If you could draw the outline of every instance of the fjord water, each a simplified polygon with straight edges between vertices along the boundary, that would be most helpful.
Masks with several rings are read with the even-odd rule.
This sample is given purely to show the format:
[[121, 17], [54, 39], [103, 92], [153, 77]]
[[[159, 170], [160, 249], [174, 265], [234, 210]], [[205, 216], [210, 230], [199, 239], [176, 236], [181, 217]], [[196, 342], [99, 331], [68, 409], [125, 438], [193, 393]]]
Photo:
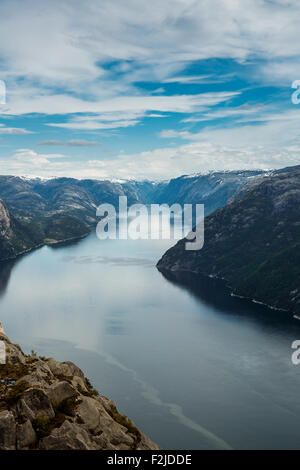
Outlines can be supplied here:
[[28, 354], [33, 349], [40, 355], [51, 356], [59, 360], [71, 360], [80, 366], [100, 393], [115, 400], [121, 412], [131, 417], [139, 428], [165, 449], [282, 448], [300, 448], [300, 366], [294, 366], [291, 361], [291, 343], [300, 337], [300, 323], [263, 307], [230, 296], [218, 282], [185, 276], [185, 288], [176, 278], [168, 279], [156, 270], [155, 263], [173, 242], [154, 240], [112, 240], [100, 241], [92, 234], [82, 241], [58, 248], [44, 247], [12, 263], [2, 265], [0, 272], [0, 317], [11, 340], [20, 344]]

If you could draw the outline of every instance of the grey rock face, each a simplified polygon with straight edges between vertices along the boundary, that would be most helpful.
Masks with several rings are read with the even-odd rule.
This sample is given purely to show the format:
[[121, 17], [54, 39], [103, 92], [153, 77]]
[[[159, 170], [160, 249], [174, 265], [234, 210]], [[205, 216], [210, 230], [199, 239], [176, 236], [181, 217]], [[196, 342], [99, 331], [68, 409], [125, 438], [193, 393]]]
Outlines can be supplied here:
[[30, 420], [28, 418], [24, 423], [21, 424], [17, 424], [17, 443], [16, 445], [18, 450], [27, 450], [34, 447], [37, 440], [36, 432], [34, 430]]
[[52, 384], [49, 388], [47, 393], [49, 398], [50, 398], [51, 403], [52, 403], [57, 407], [61, 406], [65, 401], [69, 399], [74, 398], [78, 395], [78, 393], [74, 388], [73, 386], [68, 383], [70, 382], [63, 381], [61, 382]]
[[38, 419], [43, 417], [47, 420], [51, 420], [55, 417], [55, 413], [50, 400], [47, 395], [43, 390], [35, 388], [30, 388], [24, 392], [23, 401], [32, 413], [33, 419]]
[[0, 199], [0, 236], [3, 237], [8, 237], [10, 233], [10, 219], [8, 211], [3, 202]]
[[91, 440], [88, 433], [83, 428], [76, 424], [68, 421], [65, 421], [60, 427], [55, 429], [49, 436], [42, 439], [39, 444], [39, 449], [44, 450], [96, 450], [96, 446]]
[[12, 450], [16, 448], [16, 425], [13, 413], [8, 410], [0, 412], [0, 450]]
[[55, 375], [61, 374], [67, 377], [73, 378], [74, 377], [79, 377], [84, 378], [84, 375], [82, 371], [74, 364], [70, 362], [59, 362], [52, 358], [49, 358], [47, 362], [47, 366], [50, 368], [51, 372]]
[[82, 421], [82, 423], [87, 430], [93, 431], [98, 428], [100, 429], [100, 411], [104, 411], [103, 408], [100, 410], [100, 404], [93, 399], [85, 396], [81, 398], [81, 402], [78, 407], [78, 415]]

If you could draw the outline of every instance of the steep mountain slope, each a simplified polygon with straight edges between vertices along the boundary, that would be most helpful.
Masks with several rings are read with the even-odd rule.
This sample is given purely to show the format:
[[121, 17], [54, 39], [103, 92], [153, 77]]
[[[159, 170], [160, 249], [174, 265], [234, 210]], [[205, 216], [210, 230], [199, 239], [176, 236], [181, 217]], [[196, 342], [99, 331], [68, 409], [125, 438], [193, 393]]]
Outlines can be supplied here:
[[196, 204], [205, 204], [205, 210], [206, 216], [217, 209], [224, 206], [236, 191], [242, 186], [250, 180], [259, 176], [264, 173], [259, 170], [256, 171], [234, 171], [212, 172], [206, 174], [202, 174], [187, 176], [183, 176], [171, 180], [168, 185], [162, 188], [158, 196], [158, 202], [163, 202], [170, 205], [174, 203], [185, 204], [185, 203]]
[[75, 217], [64, 214], [49, 215], [37, 217], [22, 217], [19, 215], [12, 216], [4, 202], [0, 200], [0, 261], [13, 259], [22, 254], [45, 244], [53, 244], [62, 241], [80, 238], [88, 234], [88, 227], [82, 221]]
[[38, 245], [39, 236], [31, 230], [30, 226], [26, 227], [26, 223], [22, 224], [15, 218], [11, 216], [5, 204], [0, 199], [0, 248], [1, 260], [12, 258], [19, 254], [23, 253], [37, 245]]
[[159, 270], [182, 271], [189, 271], [222, 278], [229, 282], [236, 294], [252, 298], [278, 308], [286, 309], [295, 312], [300, 313], [300, 218], [299, 214], [300, 194], [300, 166], [279, 171], [270, 176], [259, 178], [243, 187], [227, 205], [205, 218], [205, 241], [203, 249], [199, 251], [185, 251], [185, 240], [179, 241], [176, 246], [167, 251], [158, 264]]

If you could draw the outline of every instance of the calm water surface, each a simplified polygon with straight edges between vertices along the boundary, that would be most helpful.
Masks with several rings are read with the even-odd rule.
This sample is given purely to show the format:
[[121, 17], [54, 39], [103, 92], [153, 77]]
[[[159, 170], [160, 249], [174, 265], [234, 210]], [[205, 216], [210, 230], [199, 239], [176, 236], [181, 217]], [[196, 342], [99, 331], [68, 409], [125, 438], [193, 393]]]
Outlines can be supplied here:
[[0, 268], [0, 317], [10, 338], [29, 352], [33, 349], [40, 354], [54, 357], [59, 360], [71, 360], [78, 364], [100, 392], [115, 400], [121, 412], [130, 416], [141, 429], [165, 449], [191, 449], [300, 448], [300, 366], [293, 366], [291, 360], [291, 342], [300, 338], [300, 322], [275, 313], [260, 306], [229, 297], [220, 284], [213, 281], [190, 278], [185, 288], [177, 279], [166, 279], [155, 267], [156, 262], [171, 243], [164, 241], [100, 241], [93, 235], [75, 244], [57, 248], [45, 247]]

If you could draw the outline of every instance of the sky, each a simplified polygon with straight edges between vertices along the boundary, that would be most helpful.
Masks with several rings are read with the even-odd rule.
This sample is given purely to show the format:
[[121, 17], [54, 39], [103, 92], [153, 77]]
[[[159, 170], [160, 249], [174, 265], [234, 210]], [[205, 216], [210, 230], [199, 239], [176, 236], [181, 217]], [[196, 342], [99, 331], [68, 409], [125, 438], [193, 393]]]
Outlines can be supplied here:
[[300, 106], [292, 103], [293, 82], [300, 79], [299, 0], [125, 0], [43, 0], [0, 0], [0, 85], [5, 84], [5, 100], [0, 98], [0, 174], [49, 177], [68, 176], [77, 178], [163, 180], [181, 175], [215, 170], [268, 169], [300, 164]]

